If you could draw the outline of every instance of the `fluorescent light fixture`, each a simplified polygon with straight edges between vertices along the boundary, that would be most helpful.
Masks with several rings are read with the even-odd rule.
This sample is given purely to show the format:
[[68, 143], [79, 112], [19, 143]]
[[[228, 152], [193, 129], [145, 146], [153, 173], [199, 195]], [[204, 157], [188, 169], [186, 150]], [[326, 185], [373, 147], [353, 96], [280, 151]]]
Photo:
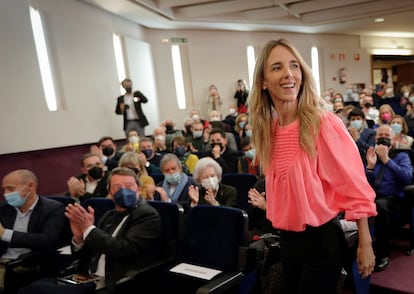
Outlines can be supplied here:
[[311, 54], [312, 70], [316, 85], [317, 94], [320, 96], [321, 91], [320, 90], [320, 81], [319, 66], [319, 62], [318, 51], [317, 47], [312, 47], [311, 50]]
[[[116, 34], [113, 34], [113, 42], [115, 58], [117, 70], [117, 73], [119, 81], [120, 82], [126, 78], [125, 60], [124, 59], [122, 47], [122, 41], [120, 36]], [[122, 86], [120, 84], [120, 93], [123, 94], [124, 90]]]
[[254, 47], [249, 45], [248, 47], [247, 45], [247, 58], [248, 68], [249, 82], [249, 86], [250, 90], [252, 88], [254, 72], [256, 59], [255, 58], [255, 54]]
[[400, 49], [397, 48], [393, 49], [373, 49], [371, 50], [371, 54], [376, 55], [412, 55], [413, 53], [413, 51], [408, 49]]
[[56, 95], [51, 69], [48, 52], [41, 17], [39, 11], [30, 6], [29, 5], [30, 16], [34, 38], [37, 55], [41, 76], [45, 98], [49, 111], [57, 111], [57, 102]]
[[376, 23], [380, 23], [384, 22], [384, 18], [379, 17], [379, 18], [374, 19], [375, 24]]
[[180, 49], [179, 45], [172, 45], [172, 53], [173, 69], [175, 82], [176, 92], [178, 107], [180, 109], [186, 109], [186, 101], [184, 84], [182, 68]]

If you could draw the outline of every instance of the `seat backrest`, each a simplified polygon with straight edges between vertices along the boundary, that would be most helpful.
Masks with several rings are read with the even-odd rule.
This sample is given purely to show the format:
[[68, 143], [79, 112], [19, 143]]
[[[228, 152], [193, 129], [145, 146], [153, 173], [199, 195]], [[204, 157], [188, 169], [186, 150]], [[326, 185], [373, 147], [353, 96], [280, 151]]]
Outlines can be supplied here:
[[[64, 226], [60, 241], [59, 242], [58, 247], [64, 246], [69, 244], [73, 234], [71, 230], [70, 225], [69, 219], [65, 217], [64, 220]], [[61, 203], [66, 207], [69, 204], [73, 204], [76, 202], [75, 201], [72, 197], [63, 195], [62, 196], [58, 195], [47, 195], [43, 197], [45, 197], [49, 199], [52, 199]]]
[[218, 269], [224, 271], [229, 271], [238, 270], [239, 265], [239, 248], [243, 246], [247, 246], [248, 226], [248, 217], [246, 212], [238, 208], [220, 206], [200, 205], [191, 208], [186, 218], [185, 223], [184, 235], [178, 261], [185, 262], [197, 265]]
[[221, 183], [232, 186], [236, 188], [238, 196], [237, 199], [237, 207], [244, 210], [248, 212], [251, 210], [252, 206], [248, 202], [248, 191], [253, 188], [258, 179], [255, 175], [243, 173], [227, 173], [223, 174]]
[[161, 249], [162, 253], [161, 260], [167, 260], [176, 258], [178, 247], [182, 238], [183, 230], [183, 225], [184, 209], [180, 204], [176, 203], [171, 203], [159, 201], [148, 201], [149, 204], [157, 210], [161, 218], [162, 227], [161, 238]]
[[95, 213], [95, 224], [97, 224], [99, 220], [105, 212], [109, 210], [114, 209], [115, 206], [113, 200], [109, 198], [95, 197], [85, 199], [82, 203], [82, 206], [86, 208], [90, 206], [94, 209]]

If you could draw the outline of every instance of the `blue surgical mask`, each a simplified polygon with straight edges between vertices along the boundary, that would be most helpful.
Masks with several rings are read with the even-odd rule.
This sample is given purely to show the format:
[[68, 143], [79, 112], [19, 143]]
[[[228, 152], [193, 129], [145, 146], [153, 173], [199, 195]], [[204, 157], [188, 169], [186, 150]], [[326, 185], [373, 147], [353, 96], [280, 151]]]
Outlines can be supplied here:
[[165, 174], [165, 179], [169, 184], [173, 185], [177, 185], [181, 179], [181, 174], [178, 172], [171, 174]]
[[153, 150], [151, 149], [145, 149], [141, 151], [143, 152], [141, 153], [144, 153], [147, 159], [151, 157], [153, 154]]
[[[4, 197], [8, 204], [14, 207], [19, 208], [23, 206], [27, 199], [29, 192], [25, 197], [21, 196], [21, 195], [19, 191], [15, 191], [7, 193], [6, 194], [5, 192]], [[25, 187], [24, 185], [23, 189]]]
[[242, 122], [238, 122], [240, 123], [238, 124], [241, 129], [243, 129], [246, 123], [245, 121], [240, 121]]
[[354, 120], [350, 122], [351, 127], [357, 130], [360, 130], [362, 127], [362, 120]]
[[402, 131], [402, 125], [397, 123], [393, 123], [392, 122], [391, 127], [395, 135], [399, 135]]
[[179, 158], [185, 155], [186, 151], [186, 148], [183, 146], [179, 146], [175, 149], [175, 153]]
[[136, 205], [137, 199], [137, 197], [136, 192], [125, 188], [123, 188], [119, 190], [113, 195], [114, 203], [123, 208], [132, 208]]
[[246, 130], [245, 133], [247, 137], [251, 137], [252, 135], [252, 130]]
[[255, 149], [251, 149], [245, 152], [245, 156], [251, 159], [253, 159], [255, 155]]

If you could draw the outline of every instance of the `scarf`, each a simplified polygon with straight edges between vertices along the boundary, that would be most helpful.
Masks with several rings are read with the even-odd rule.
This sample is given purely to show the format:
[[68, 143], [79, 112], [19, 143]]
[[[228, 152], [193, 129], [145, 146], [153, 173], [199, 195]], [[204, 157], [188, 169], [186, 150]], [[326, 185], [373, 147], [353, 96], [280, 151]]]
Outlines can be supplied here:
[[170, 195], [170, 189], [169, 184], [165, 179], [163, 182], [163, 188], [167, 193], [168, 197], [173, 201], [176, 202], [186, 185], [188, 181], [188, 176], [184, 173], [182, 173], [181, 179], [177, 186], [176, 186], [174, 191], [172, 195]]

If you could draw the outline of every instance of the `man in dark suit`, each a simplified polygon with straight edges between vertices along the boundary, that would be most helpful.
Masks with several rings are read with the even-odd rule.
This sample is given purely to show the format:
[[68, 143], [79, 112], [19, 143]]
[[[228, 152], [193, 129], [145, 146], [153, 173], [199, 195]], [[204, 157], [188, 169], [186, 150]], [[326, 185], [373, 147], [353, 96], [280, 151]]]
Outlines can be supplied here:
[[[139, 177], [129, 168], [117, 168], [112, 171], [108, 181], [110, 194], [115, 204], [115, 209], [106, 212], [95, 227], [94, 210], [90, 206], [86, 209], [78, 204], [67, 206], [65, 215], [69, 219], [73, 235], [71, 247], [73, 253], [80, 256], [78, 270], [78, 274], [85, 274], [92, 273], [103, 278], [102, 288], [97, 287], [98, 293], [116, 293], [115, 282], [124, 277], [127, 272], [141, 269], [157, 261], [160, 252], [159, 239], [161, 232], [161, 221], [158, 212], [140, 197]], [[58, 284], [53, 280], [40, 280], [22, 289], [20, 293], [91, 293], [83, 291], [85, 285], [66, 285]]]
[[149, 124], [147, 119], [143, 112], [141, 105], [143, 103], [147, 103], [148, 99], [144, 95], [142, 92], [138, 91], [132, 92], [132, 81], [129, 79], [124, 79], [121, 83], [122, 87], [125, 89], [126, 93], [118, 97], [116, 106], [115, 113], [119, 115], [123, 115], [124, 121], [123, 128], [126, 134], [132, 129], [134, 129], [139, 132], [139, 136], [144, 137], [145, 135], [145, 127]]
[[[51, 256], [49, 253], [57, 248], [64, 225], [64, 208], [62, 204], [53, 200], [38, 196], [36, 191], [38, 185], [37, 178], [33, 172], [24, 169], [12, 171], [3, 178], [2, 185], [4, 192], [5, 201], [0, 203], [0, 256], [4, 264], [8, 260], [14, 260], [24, 254], [31, 252], [38, 253], [46, 258]], [[48, 262], [43, 258], [39, 264], [41, 271], [43, 266]], [[20, 280], [20, 286], [23, 285], [24, 277]]]
[[88, 198], [93, 197], [105, 197], [108, 195], [107, 182], [108, 172], [104, 171], [104, 166], [98, 155], [88, 153], [83, 155], [81, 161], [81, 174], [74, 176], [70, 177], [67, 183], [70, 196], [80, 202]]
[[221, 167], [224, 173], [236, 173], [237, 171], [238, 160], [239, 156], [237, 152], [230, 149], [227, 144], [227, 140], [224, 131], [221, 129], [216, 128], [211, 130], [210, 135], [210, 141], [212, 148], [210, 152], [206, 152], [206, 156], [208, 156], [216, 160]]

